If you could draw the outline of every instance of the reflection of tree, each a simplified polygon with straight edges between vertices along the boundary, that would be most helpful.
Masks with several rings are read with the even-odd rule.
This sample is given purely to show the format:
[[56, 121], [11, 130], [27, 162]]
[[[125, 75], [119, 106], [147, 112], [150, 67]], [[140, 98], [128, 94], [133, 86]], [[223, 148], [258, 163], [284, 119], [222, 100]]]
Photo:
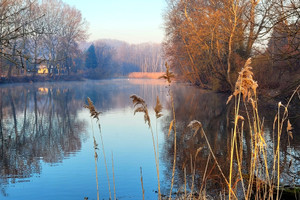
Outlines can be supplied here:
[[147, 82], [147, 80], [140, 80], [140, 82], [129, 84], [127, 80], [115, 80], [108, 83], [104, 81], [102, 82], [98, 82], [92, 81], [86, 82], [81, 86], [83, 95], [80, 97], [89, 97], [94, 102], [96, 109], [102, 111], [106, 111], [112, 109], [121, 108], [132, 107], [132, 104], [129, 98], [130, 94], [136, 94], [142, 97], [147, 103], [149, 108], [154, 108], [156, 101], [156, 95], [158, 95], [160, 99], [164, 100], [164, 91], [166, 91], [164, 81], [160, 80], [159, 81], [155, 80], [153, 81]]
[[[200, 90], [195, 88], [179, 87], [174, 87], [174, 102], [176, 115], [177, 133], [177, 165], [175, 177], [177, 178], [175, 185], [178, 189], [184, 185], [184, 168], [186, 168], [187, 178], [191, 187], [194, 161], [196, 169], [195, 180], [196, 188], [201, 186], [203, 176], [210, 152], [204, 138], [203, 139], [198, 131], [197, 136], [187, 127], [190, 122], [195, 119], [201, 122], [205, 131], [211, 146], [226, 177], [229, 173], [230, 147], [230, 143], [233, 115], [234, 110], [231, 105], [226, 105], [228, 95]], [[298, 179], [300, 170], [295, 166], [299, 166], [300, 160], [296, 158], [300, 155], [299, 140], [289, 141], [292, 147], [288, 147], [288, 141], [287, 137], [282, 137], [281, 146], [282, 154], [281, 159], [284, 176], [287, 180], [292, 177]], [[165, 172], [166, 182], [170, 184], [173, 159], [174, 145], [173, 137], [166, 138], [163, 150], [163, 157], [166, 168]], [[264, 117], [264, 129], [267, 136], [272, 155], [272, 130], [274, 118], [276, 112], [276, 108], [270, 111], [270, 105], [264, 105], [259, 109], [262, 117]], [[208, 164], [207, 173], [209, 180], [209, 186], [220, 188], [220, 184], [224, 181], [215, 163], [212, 158]], [[250, 140], [249, 131], [245, 130], [243, 141], [244, 151], [243, 173], [247, 173], [247, 170], [250, 165]], [[168, 116], [164, 118], [165, 120], [163, 129], [166, 136], [168, 133], [169, 125], [172, 118]], [[289, 172], [289, 161], [293, 159], [294, 168], [293, 173]], [[202, 148], [196, 159], [194, 158], [198, 148]], [[247, 129], [247, 122], [245, 122], [245, 128]]]
[[[191, 181], [192, 172], [191, 159], [194, 163], [194, 157], [198, 148], [202, 147], [203, 148], [197, 156], [196, 165], [196, 175], [199, 179], [195, 179], [195, 183], [198, 187], [202, 179], [200, 177], [204, 172], [207, 160], [209, 154], [209, 150], [204, 140], [199, 133], [196, 135], [187, 128], [188, 123], [195, 119], [199, 120], [203, 124], [203, 128], [207, 131], [207, 135], [211, 145], [214, 150], [216, 155], [218, 158], [220, 163], [224, 163], [228, 157], [228, 154], [226, 150], [228, 148], [230, 136], [227, 131], [228, 127], [226, 102], [227, 96], [223, 94], [218, 94], [199, 90], [195, 88], [177, 87], [174, 90], [174, 101], [176, 117], [177, 131], [177, 142], [178, 146], [177, 153], [177, 168], [176, 175], [177, 179], [175, 185], [177, 189], [184, 184], [184, 168], [186, 168], [187, 176]], [[164, 157], [167, 170], [166, 171], [166, 177], [168, 180], [171, 176], [170, 172], [172, 167], [173, 151], [173, 139], [171, 137], [166, 139], [164, 146]], [[211, 176], [215, 176], [214, 178], [222, 178], [220, 177], [215, 177], [219, 174], [213, 162], [209, 162], [209, 169], [213, 170]], [[167, 116], [164, 129], [165, 129], [164, 133], [168, 133], [168, 125], [170, 120]]]
[[5, 195], [4, 187], [11, 182], [19, 181], [16, 178], [24, 178], [32, 176], [32, 174], [41, 172], [41, 161], [49, 163], [54, 163], [61, 162], [64, 157], [81, 149], [82, 133], [84, 131], [85, 123], [78, 119], [78, 111], [82, 109], [87, 96], [95, 102], [96, 109], [102, 112], [112, 109], [128, 108], [132, 106], [129, 96], [134, 93], [145, 98], [149, 107], [153, 108], [156, 98], [157, 93], [161, 100], [164, 94], [165, 86], [163, 82], [152, 84], [142, 82], [137, 84], [131, 84], [126, 80], [122, 80], [106, 81], [102, 81], [68, 82], [64, 83], [42, 83], [6, 86], [0, 87], [0, 167], [2, 170], [0, 173], [0, 184]]
[[40, 173], [41, 169], [41, 163], [39, 159], [41, 159], [45, 162], [54, 163], [61, 162], [64, 157], [70, 153], [78, 151], [81, 147], [81, 134], [84, 130], [85, 125], [83, 121], [78, 119], [77, 112], [81, 107], [82, 101], [74, 99], [75, 94], [74, 91], [57, 87], [51, 87], [47, 92], [39, 92], [37, 87], [33, 85], [26, 87], [9, 87], [0, 89], [0, 132], [1, 136], [0, 145], [0, 155], [1, 180], [4, 184], [8, 182], [8, 177], [14, 183], [17, 178], [24, 178], [29, 177], [34, 173]]

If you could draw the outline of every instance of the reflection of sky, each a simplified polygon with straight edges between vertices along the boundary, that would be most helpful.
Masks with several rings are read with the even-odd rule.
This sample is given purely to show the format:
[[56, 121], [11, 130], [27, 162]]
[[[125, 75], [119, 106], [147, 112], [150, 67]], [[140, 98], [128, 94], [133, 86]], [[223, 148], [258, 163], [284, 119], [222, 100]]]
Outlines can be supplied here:
[[[161, 82], [150, 83], [143, 80], [132, 80], [119, 79], [113, 80], [55, 83], [38, 83], [18, 85], [8, 84], [0, 87], [0, 92], [4, 106], [6, 116], [9, 120], [9, 126], [4, 122], [5, 127], [13, 133], [13, 122], [11, 105], [7, 96], [9, 90], [16, 107], [19, 131], [23, 123], [24, 109], [24, 96], [22, 92], [25, 88], [29, 95], [27, 111], [28, 122], [33, 123], [35, 119], [34, 114], [34, 103], [31, 96], [40, 88], [49, 88], [49, 94], [37, 94], [39, 113], [41, 114], [43, 110], [45, 114], [43, 123], [45, 134], [49, 140], [42, 137], [36, 136], [33, 143], [31, 137], [26, 142], [20, 149], [9, 149], [9, 155], [11, 169], [16, 169], [18, 177], [22, 175], [21, 167], [11, 152], [20, 152], [16, 155], [26, 162], [36, 159], [40, 170], [32, 170], [24, 174], [33, 177], [17, 178], [15, 184], [11, 183], [14, 179], [10, 179], [8, 184], [4, 185], [0, 183], [9, 196], [3, 199], [83, 199], [86, 195], [90, 199], [96, 199], [96, 189], [93, 141], [90, 115], [87, 110], [82, 107], [88, 96], [93, 100], [97, 110], [103, 112], [100, 116], [100, 120], [105, 148], [112, 191], [113, 192], [112, 166], [111, 153], [114, 153], [114, 163], [117, 199], [142, 199], [142, 192], [140, 180], [140, 167], [143, 167], [143, 176], [146, 199], [156, 199], [157, 178], [153, 150], [151, 132], [144, 120], [143, 113], [134, 114], [132, 102], [129, 97], [134, 93], [144, 98], [148, 105], [154, 132], [155, 133], [155, 121], [153, 109], [157, 95], [159, 96], [163, 106], [171, 106], [167, 102], [170, 98], [167, 94], [168, 88]], [[183, 155], [190, 152], [188, 143], [184, 142], [190, 134], [184, 130], [189, 122], [194, 119], [201, 121], [209, 139], [214, 142], [214, 150], [221, 155], [225, 155], [227, 149], [226, 142], [230, 133], [226, 123], [226, 96], [181, 85], [173, 88], [175, 100], [177, 135], [180, 139], [176, 143], [180, 149], [177, 153]], [[159, 120], [158, 126], [160, 146], [160, 167], [162, 188], [168, 188], [170, 184], [170, 178], [173, 160], [173, 149], [169, 139], [165, 139], [162, 132], [168, 133], [170, 116], [166, 117], [168, 111], [164, 110], [164, 117]], [[85, 127], [70, 135], [63, 134], [62, 127], [55, 127], [50, 135], [47, 131], [49, 106], [46, 102], [52, 102], [54, 106], [53, 123], [58, 124], [67, 113], [71, 113], [70, 117], [72, 124]], [[98, 152], [99, 158], [98, 164], [99, 186], [101, 199], [108, 199], [108, 187], [98, 128], [94, 122], [93, 126], [99, 148]], [[299, 147], [298, 143], [288, 150], [287, 160], [299, 157]], [[265, 124], [266, 142], [271, 140], [272, 121], [270, 127]], [[292, 166], [295, 173], [299, 173], [299, 162], [295, 161]], [[196, 147], [200, 146], [201, 142], [200, 138], [191, 138]], [[178, 156], [178, 168], [187, 157], [185, 156]], [[206, 162], [207, 155], [204, 151], [199, 153], [198, 158], [204, 157]], [[219, 164], [223, 159], [227, 165], [226, 157], [220, 156]], [[1, 177], [0, 181], [4, 181], [8, 177]], [[48, 146], [58, 148], [52, 148], [47, 152]], [[75, 147], [69, 144], [75, 141]], [[182, 173], [181, 167], [177, 174]], [[2, 171], [1, 175], [8, 175]], [[36, 148], [31, 149], [34, 143]], [[185, 137], [179, 136], [186, 133]], [[295, 135], [294, 142], [297, 135], [295, 130]], [[26, 170], [33, 166], [27, 166]], [[51, 101], [46, 99], [52, 97]], [[28, 127], [34, 128], [32, 124]], [[27, 134], [31, 134], [31, 129]], [[58, 89], [61, 93], [57, 94]]]
[[[156, 199], [157, 195], [154, 191], [157, 190], [157, 180], [151, 133], [147, 125], [144, 121], [144, 117], [142, 113], [133, 114], [133, 106], [129, 98], [130, 94], [136, 93], [142, 97], [144, 93], [148, 93], [147, 100], [154, 99], [149, 104], [149, 113], [152, 121], [154, 134], [155, 132], [155, 115], [153, 111], [153, 104], [156, 98], [156, 91], [162, 94], [162, 90], [153, 90], [152, 85], [132, 85], [125, 81], [117, 80], [109, 86], [106, 81], [95, 83], [93, 88], [89, 87], [93, 82], [86, 82], [79, 84], [84, 87], [69, 86], [72, 92], [78, 90], [81, 95], [85, 87], [90, 94], [99, 92], [98, 96], [107, 95], [105, 102], [110, 104], [110, 109], [105, 111], [100, 115], [100, 119], [111, 185], [112, 196], [113, 194], [113, 185], [112, 162], [111, 158], [112, 151], [114, 156], [114, 168], [116, 184], [117, 199], [142, 199], [142, 192], [140, 178], [140, 167], [142, 167], [146, 199]], [[5, 190], [8, 195], [7, 199], [83, 199], [86, 195], [90, 199], [96, 199], [96, 189], [93, 141], [90, 115], [88, 110], [79, 107], [77, 112], [78, 120], [83, 120], [86, 122], [87, 132], [81, 137], [83, 138], [81, 150], [71, 153], [66, 152], [65, 158], [59, 163], [44, 163], [41, 159], [41, 174], [34, 174], [33, 177], [25, 179], [17, 179], [15, 184], [7, 185]], [[99, 146], [98, 154], [99, 158], [98, 165], [98, 171], [100, 198], [108, 199], [109, 197], [107, 180], [101, 145], [100, 137], [97, 125], [93, 122], [93, 127], [97, 142]], [[160, 147], [162, 146], [163, 140], [163, 136], [161, 133], [161, 123], [158, 124]], [[123, 90], [114, 88], [121, 81]], [[103, 107], [102, 102], [97, 102], [100, 106], [97, 107]], [[100, 97], [94, 96], [99, 101]], [[115, 98], [110, 99], [111, 95]], [[164, 90], [164, 86], [160, 86]]]
[[[140, 178], [140, 167], [144, 168], [143, 169], [144, 187], [146, 191], [145, 195], [147, 199], [155, 199], [157, 194], [153, 192], [157, 187], [156, 171], [150, 130], [144, 122], [143, 115], [138, 113], [135, 117], [131, 108], [123, 110], [104, 113], [100, 118], [108, 167], [112, 193], [113, 191], [113, 179], [111, 154], [113, 151], [114, 159], [114, 168], [116, 183], [116, 189], [117, 197], [121, 199], [141, 199], [142, 197]], [[42, 174], [36, 176], [29, 179], [30, 182], [19, 182], [6, 190], [9, 195], [7, 199], [82, 199], [87, 196], [91, 199], [95, 199], [96, 195], [96, 190], [94, 156], [92, 132], [90, 128], [87, 133], [91, 136], [86, 140], [82, 146], [82, 150], [59, 163], [54, 165], [44, 163], [42, 166]], [[98, 154], [99, 158], [98, 165], [98, 171], [100, 198], [109, 199], [108, 186], [99, 133], [97, 126], [93, 124], [96, 138], [99, 148]], [[91, 124], [89, 114], [86, 109], [79, 113], [80, 118], [85, 119], [89, 125]], [[164, 138], [160, 134], [159, 140], [161, 144]]]

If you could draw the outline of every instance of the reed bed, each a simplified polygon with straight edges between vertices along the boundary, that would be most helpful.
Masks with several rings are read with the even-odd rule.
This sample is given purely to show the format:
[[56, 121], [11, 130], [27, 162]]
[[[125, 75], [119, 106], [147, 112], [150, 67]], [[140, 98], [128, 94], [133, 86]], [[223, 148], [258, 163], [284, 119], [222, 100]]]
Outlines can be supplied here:
[[150, 79], [157, 79], [164, 74], [162, 73], [164, 72], [133, 72], [129, 74], [128, 77], [129, 78], [138, 78], [147, 79], [145, 78]]
[[[288, 134], [292, 139], [292, 129], [290, 121], [288, 119], [288, 108], [292, 99], [295, 95], [299, 95], [299, 86], [292, 95], [286, 106], [279, 102], [278, 105], [278, 111], [274, 119], [273, 136], [273, 140], [272, 144], [266, 142], [264, 127], [264, 123], [259, 114], [258, 107], [258, 100], [257, 93], [258, 83], [254, 80], [251, 65], [251, 59], [248, 59], [238, 77], [233, 94], [229, 97], [226, 103], [227, 104], [234, 99], [234, 125], [231, 131], [229, 166], [229, 174], [226, 176], [216, 157], [201, 123], [196, 120], [192, 120], [188, 126], [194, 131], [194, 135], [199, 133], [205, 140], [210, 152], [204, 173], [201, 187], [198, 192], [194, 193], [195, 172], [197, 155], [201, 152], [202, 148], [197, 149], [196, 154], [191, 159], [192, 179], [189, 193], [187, 190], [187, 181], [185, 176], [184, 194], [172, 198], [172, 193], [175, 173], [177, 144], [176, 141], [176, 122], [173, 95], [169, 86], [169, 94], [171, 98], [171, 105], [173, 118], [170, 123], [168, 137], [172, 129], [174, 132], [174, 154], [171, 183], [169, 197], [163, 199], [208, 199], [209, 197], [206, 193], [205, 189], [207, 168], [211, 155], [227, 187], [226, 191], [220, 193], [219, 198], [224, 199], [280, 199], [282, 194], [282, 188], [280, 184], [280, 143], [284, 125], [286, 125]], [[248, 169], [244, 169], [243, 147], [245, 134], [249, 134], [251, 139], [251, 164]], [[163, 78], [170, 84], [174, 75], [169, 71], [169, 67], [166, 62], [166, 67], [167, 71], [159, 78]], [[246, 113], [244, 117], [241, 113], [241, 106], [245, 107]], [[273, 152], [270, 152], [270, 144], [273, 145]], [[248, 129], [245, 128], [245, 123], [248, 123]], [[184, 173], [186, 177], [186, 168], [184, 168]], [[242, 191], [242, 195], [238, 193]], [[155, 161], [158, 162], [158, 157]]]
[[[178, 192], [178, 195], [174, 196], [173, 189], [177, 158], [176, 119], [173, 95], [170, 85], [174, 76], [166, 62], [166, 73], [159, 77], [166, 80], [169, 85], [168, 93], [171, 98], [172, 119], [169, 125], [168, 138], [173, 131], [174, 156], [172, 167], [172, 176], [170, 186], [170, 191], [168, 196], [162, 194], [161, 190], [159, 164], [159, 151], [158, 140], [157, 121], [162, 115], [162, 106], [158, 97], [154, 109], [156, 117], [156, 135], [154, 134], [147, 105], [144, 99], [136, 95], [130, 95], [135, 109], [133, 114], [142, 113], [151, 133], [157, 175], [158, 195], [158, 199], [200, 199], [216, 199], [207, 194], [206, 187], [209, 174], [208, 163], [214, 162], [226, 187], [220, 193], [216, 195], [218, 199], [253, 199], [257, 200], [262, 199], [277, 200], [281, 198], [283, 190], [280, 184], [281, 169], [280, 162], [280, 143], [282, 135], [286, 132], [291, 139], [293, 137], [291, 124], [288, 118], [288, 109], [293, 97], [299, 95], [300, 85], [294, 92], [285, 106], [279, 101], [276, 115], [273, 124], [273, 141], [270, 143], [266, 142], [266, 135], [264, 131], [264, 120], [259, 116], [257, 91], [258, 83], [254, 80], [251, 65], [251, 59], [248, 59], [238, 76], [234, 91], [225, 104], [234, 103], [234, 124], [231, 131], [229, 161], [228, 163], [229, 173], [225, 173], [220, 165], [203, 127], [200, 121], [196, 120], [192, 120], [188, 126], [193, 132], [194, 136], [199, 134], [204, 140], [208, 148], [209, 153], [200, 188], [195, 188], [196, 168], [197, 157], [201, 152], [204, 147], [199, 147], [194, 155], [190, 155], [191, 183], [188, 183], [186, 175], [186, 165], [183, 169], [184, 173], [184, 184], [183, 188], [184, 192]], [[248, 134], [251, 145], [250, 152], [250, 166], [244, 167], [245, 159], [243, 156], [244, 148], [244, 137]], [[101, 114], [96, 111], [90, 99], [88, 97], [88, 103], [85, 107], [89, 109], [92, 118], [96, 118], [99, 126], [100, 135], [101, 131], [98, 115]], [[95, 163], [97, 186], [97, 193], [98, 191], [97, 164], [97, 144], [94, 136]], [[141, 182], [143, 197], [145, 199], [143, 182], [142, 167], [140, 169]], [[101, 139], [104, 158], [106, 160], [105, 156], [103, 139], [101, 135]], [[242, 115], [241, 108], [243, 105], [246, 112]], [[105, 160], [108, 183], [109, 179], [106, 162]], [[110, 199], [111, 197], [110, 187], [109, 185]], [[247, 128], [244, 127], [247, 122]]]
[[[259, 117], [257, 94], [256, 90], [258, 86], [257, 82], [253, 80], [253, 75], [251, 65], [251, 59], [249, 59], [241, 71], [235, 86], [235, 90], [232, 95], [228, 98], [227, 104], [234, 98], [234, 125], [231, 131], [230, 153], [229, 166], [229, 175], [225, 176], [211, 147], [201, 123], [194, 119], [189, 125], [196, 133], [199, 129], [202, 136], [204, 137], [211, 154], [227, 186], [227, 195], [222, 196], [225, 199], [272, 199], [280, 199], [283, 191], [280, 185], [280, 143], [284, 125], [285, 124], [287, 128], [287, 132], [292, 138], [292, 128], [288, 116], [288, 108], [292, 99], [298, 92], [300, 86], [297, 88], [286, 105], [283, 105], [280, 101], [278, 104], [278, 111], [274, 119], [273, 136], [273, 140], [272, 144], [266, 143], [263, 120]], [[243, 162], [243, 139], [245, 134], [249, 134], [251, 139], [251, 164], [248, 169], [244, 169]], [[243, 117], [240, 111], [242, 105], [244, 105], [246, 113]], [[237, 185], [240, 184], [243, 195], [239, 195]], [[244, 122], [248, 123], [249, 130], [245, 131]], [[272, 148], [274, 152], [269, 152]], [[273, 144], [273, 148], [269, 147]]]

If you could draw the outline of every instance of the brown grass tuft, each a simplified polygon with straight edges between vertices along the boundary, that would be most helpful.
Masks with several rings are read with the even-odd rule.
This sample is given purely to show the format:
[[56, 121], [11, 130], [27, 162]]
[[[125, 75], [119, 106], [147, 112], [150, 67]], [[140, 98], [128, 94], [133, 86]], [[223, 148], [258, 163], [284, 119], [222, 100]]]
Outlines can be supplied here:
[[136, 112], [140, 112], [144, 113], [144, 117], [145, 123], [148, 123], [149, 128], [151, 127], [151, 123], [150, 118], [148, 112], [147, 105], [144, 100], [140, 97], [136, 95], [131, 95], [130, 98], [132, 99], [134, 106], [134, 107], [138, 107], [134, 110], [134, 114], [138, 113]]

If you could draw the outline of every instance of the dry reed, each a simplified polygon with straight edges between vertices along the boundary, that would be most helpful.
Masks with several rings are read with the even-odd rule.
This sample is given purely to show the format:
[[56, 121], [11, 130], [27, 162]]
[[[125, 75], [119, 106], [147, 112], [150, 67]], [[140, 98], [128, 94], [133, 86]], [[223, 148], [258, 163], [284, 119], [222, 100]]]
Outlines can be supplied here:
[[84, 105], [85, 108], [89, 109], [91, 116], [91, 123], [93, 138], [94, 150], [95, 166], [96, 179], [97, 195], [97, 200], [99, 200], [99, 191], [98, 174], [98, 169], [97, 165], [98, 157], [97, 151], [98, 149], [98, 145], [95, 138], [94, 130], [92, 120], [92, 118], [99, 120], [99, 116], [100, 112], [97, 112], [93, 104], [93, 103], [90, 98], [87, 98], [88, 104], [89, 105]]
[[[273, 140], [274, 148], [273, 157], [271, 160], [268, 156], [268, 145], [266, 142], [263, 126], [263, 122], [259, 116], [256, 90], [258, 86], [257, 82], [253, 78], [253, 74], [251, 70], [251, 59], [248, 59], [245, 65], [239, 74], [233, 94], [229, 97], [227, 103], [232, 100], [233, 96], [235, 99], [235, 103], [234, 126], [231, 132], [231, 144], [229, 170], [229, 177], [227, 178], [224, 174], [216, 158], [200, 122], [196, 120], [191, 121], [188, 126], [194, 130], [194, 136], [200, 130], [205, 139], [211, 154], [218, 168], [228, 187], [228, 199], [237, 199], [236, 185], [239, 181], [242, 186], [243, 194], [245, 199], [274, 199], [273, 195], [276, 191], [276, 199], [280, 199], [280, 141], [284, 123], [287, 123], [287, 134], [292, 138], [292, 127], [288, 119], [288, 107], [292, 99], [298, 92], [300, 86], [297, 88], [291, 97], [286, 106], [280, 103], [278, 105], [278, 111], [274, 121], [273, 135], [277, 134], [276, 143], [274, 138]], [[241, 102], [242, 100], [246, 110], [246, 114], [249, 125], [249, 132], [251, 143], [251, 164], [248, 170], [248, 174], [242, 174], [243, 156], [243, 150], [244, 124], [245, 118], [240, 115], [240, 108]], [[237, 166], [237, 171], [236, 176], [233, 176], [234, 170], [234, 166]], [[271, 168], [269, 163], [273, 163], [273, 167]], [[283, 108], [284, 112], [282, 114], [280, 109]], [[247, 105], [250, 105], [250, 111]], [[237, 158], [233, 158], [235, 154]]]
[[[96, 119], [98, 126], [102, 146], [102, 150], [104, 158], [104, 160], [106, 171], [107, 178], [108, 182], [109, 194], [109, 198], [112, 199], [111, 196], [111, 191], [109, 177], [108, 170], [105, 153], [104, 146], [103, 138], [102, 136], [101, 127], [99, 119], [99, 114], [100, 116], [101, 112], [96, 111], [95, 107], [93, 103], [89, 97], [87, 98], [88, 104], [83, 106], [88, 109], [89, 109], [91, 117], [92, 118]], [[99, 200], [99, 195], [98, 182], [98, 178], [97, 167], [98, 155], [96, 151], [98, 149], [94, 133], [93, 124], [92, 125], [92, 129], [94, 142], [95, 160], [96, 175], [97, 189], [97, 199]]]
[[173, 119], [170, 124], [168, 137], [170, 134], [170, 132], [173, 127], [174, 133], [174, 156], [173, 160], [172, 177], [170, 191], [169, 195], [169, 199], [171, 199], [172, 195], [173, 185], [174, 185], [175, 171], [177, 156], [177, 144], [176, 119], [174, 101], [172, 91], [170, 85], [171, 87], [171, 83], [175, 76], [170, 70], [170, 67], [166, 61], [165, 65], [166, 69], [166, 73], [162, 76], [158, 78], [160, 78], [164, 79], [168, 82], [169, 86], [169, 92], [171, 99], [171, 105], [172, 109]]
[[[152, 138], [154, 154], [155, 158], [156, 169], [157, 173], [158, 185], [158, 198], [161, 199], [160, 181], [159, 170], [159, 155], [158, 150], [159, 152], [158, 146], [158, 142], [159, 141], [155, 142], [153, 130], [151, 125], [151, 121], [149, 115], [147, 105], [144, 100], [144, 99], [136, 95], [131, 95], [130, 97], [132, 100], [134, 107], [136, 107], [135, 111], [134, 109], [134, 114], [136, 114], [138, 112], [144, 113], [144, 120], [146, 124], [147, 122], [150, 129]], [[160, 109], [161, 105], [156, 105], [155, 110], [156, 108], [156, 116], [161, 116], [160, 112], [162, 108], [161, 107]], [[160, 104], [159, 100], [156, 102]], [[158, 138], [157, 139], [158, 141]]]

